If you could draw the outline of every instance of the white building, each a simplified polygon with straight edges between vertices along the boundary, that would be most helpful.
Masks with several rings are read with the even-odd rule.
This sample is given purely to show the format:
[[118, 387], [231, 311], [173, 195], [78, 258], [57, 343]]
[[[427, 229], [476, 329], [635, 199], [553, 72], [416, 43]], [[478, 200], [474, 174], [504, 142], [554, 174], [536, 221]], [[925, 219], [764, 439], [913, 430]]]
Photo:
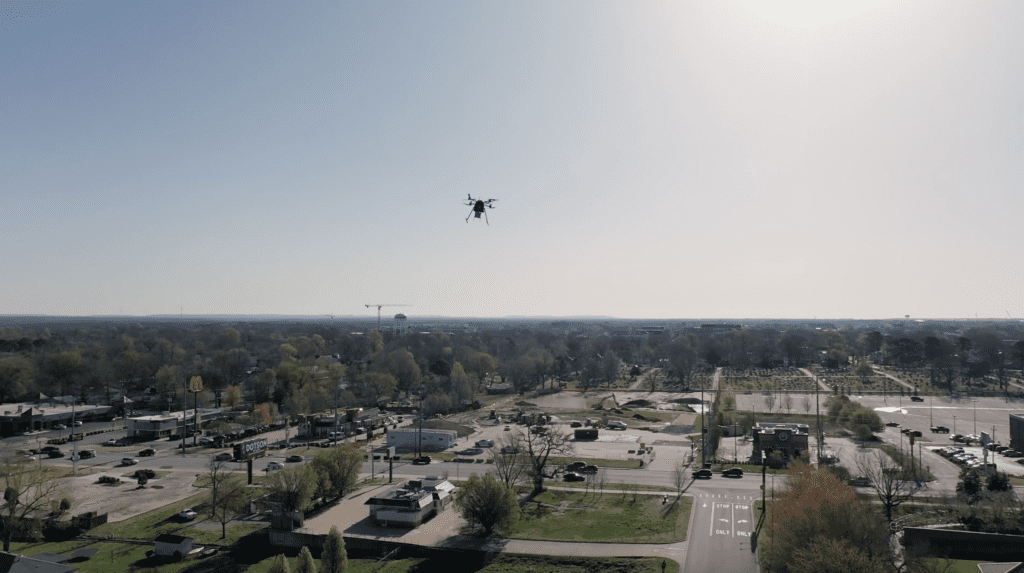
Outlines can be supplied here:
[[364, 503], [370, 507], [370, 517], [383, 526], [417, 527], [427, 519], [442, 512], [453, 499], [452, 493], [456, 487], [446, 480], [432, 476], [421, 480], [411, 480], [399, 487], [391, 490], [382, 495], [372, 497]]
[[401, 449], [416, 448], [417, 435], [420, 434], [420, 450], [431, 451], [440, 451], [456, 445], [457, 441], [457, 432], [453, 430], [436, 430], [424, 429], [419, 433], [416, 428], [390, 429], [387, 434], [387, 446]]

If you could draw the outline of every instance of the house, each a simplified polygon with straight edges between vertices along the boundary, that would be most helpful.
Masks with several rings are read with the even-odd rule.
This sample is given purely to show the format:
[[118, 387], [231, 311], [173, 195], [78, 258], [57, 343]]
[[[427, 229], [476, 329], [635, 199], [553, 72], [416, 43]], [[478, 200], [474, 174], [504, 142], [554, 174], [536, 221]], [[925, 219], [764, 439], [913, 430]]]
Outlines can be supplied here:
[[154, 540], [155, 545], [154, 550], [155, 554], [158, 555], [179, 558], [189, 554], [193, 548], [193, 538], [169, 534], [162, 534]]
[[433, 476], [420, 480], [412, 480], [381, 495], [372, 497], [364, 503], [370, 506], [370, 517], [382, 526], [416, 527], [431, 517], [441, 513], [453, 499], [454, 486], [446, 480]]
[[66, 564], [70, 557], [48, 553], [28, 557], [12, 553], [0, 551], [0, 573], [69, 573], [75, 570], [74, 567]]

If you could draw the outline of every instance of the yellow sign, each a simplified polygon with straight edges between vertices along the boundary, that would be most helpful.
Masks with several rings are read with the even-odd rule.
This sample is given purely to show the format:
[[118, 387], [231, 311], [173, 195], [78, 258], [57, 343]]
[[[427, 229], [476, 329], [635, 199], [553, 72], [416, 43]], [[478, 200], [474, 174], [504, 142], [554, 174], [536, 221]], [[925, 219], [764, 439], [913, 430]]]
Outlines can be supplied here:
[[193, 376], [189, 382], [189, 392], [198, 392], [203, 390], [203, 382], [201, 376]]

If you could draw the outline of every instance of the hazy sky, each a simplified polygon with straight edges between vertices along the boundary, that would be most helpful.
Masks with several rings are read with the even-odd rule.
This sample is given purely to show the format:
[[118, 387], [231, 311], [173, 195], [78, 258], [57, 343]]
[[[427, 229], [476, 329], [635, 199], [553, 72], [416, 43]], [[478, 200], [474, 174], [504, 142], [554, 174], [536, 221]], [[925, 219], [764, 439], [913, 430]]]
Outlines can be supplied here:
[[[1024, 317], [1022, 261], [1024, 202], [1024, 1], [731, 2], [515, 2], [97, 1], [78, 2], [0, 1], [0, 314], [377, 314], [367, 303], [406, 303], [383, 314], [471, 316], [604, 315], [626, 318], [741, 318]], [[466, 221], [466, 195], [500, 199], [488, 219]]]

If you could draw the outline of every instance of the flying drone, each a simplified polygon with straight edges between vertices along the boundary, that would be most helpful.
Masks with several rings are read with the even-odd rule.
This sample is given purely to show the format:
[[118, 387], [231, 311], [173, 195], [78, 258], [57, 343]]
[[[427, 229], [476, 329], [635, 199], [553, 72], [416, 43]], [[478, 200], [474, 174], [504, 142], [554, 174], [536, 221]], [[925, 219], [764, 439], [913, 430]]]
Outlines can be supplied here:
[[493, 203], [497, 201], [497, 199], [480, 200], [471, 198], [471, 195], [467, 195], [468, 197], [467, 205], [472, 207], [471, 213], [467, 216], [466, 221], [468, 223], [469, 218], [475, 214], [475, 218], [479, 219], [483, 215], [489, 227], [489, 222], [487, 218], [485, 209], [494, 208]]

